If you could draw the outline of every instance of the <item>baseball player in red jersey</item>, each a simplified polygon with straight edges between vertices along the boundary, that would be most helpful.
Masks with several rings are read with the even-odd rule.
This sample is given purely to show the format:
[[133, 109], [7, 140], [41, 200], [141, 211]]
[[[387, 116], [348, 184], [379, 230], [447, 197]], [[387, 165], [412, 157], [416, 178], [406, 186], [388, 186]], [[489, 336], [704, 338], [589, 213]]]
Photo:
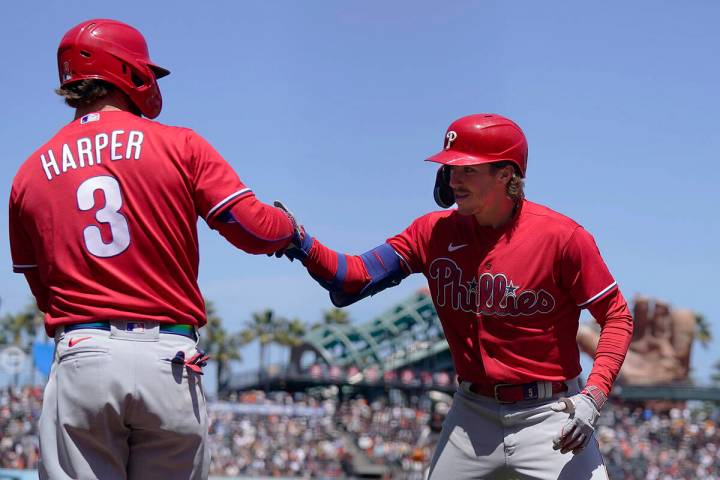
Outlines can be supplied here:
[[294, 233], [292, 222], [282, 210], [261, 203], [224, 160], [203, 138], [190, 129], [166, 126], [150, 120], [160, 114], [162, 102], [157, 80], [170, 72], [151, 62], [143, 35], [133, 27], [114, 20], [96, 19], [78, 25], [66, 33], [57, 51], [61, 87], [57, 90], [76, 111], [75, 118], [21, 164], [13, 183], [10, 200], [10, 237], [14, 271], [24, 274], [45, 317], [46, 332], [56, 340], [55, 361], [46, 387], [40, 425], [41, 479], [126, 479], [207, 478], [209, 464], [207, 441], [208, 422], [200, 372], [207, 357], [197, 349], [197, 330], [206, 323], [204, 303], [197, 282], [199, 257], [196, 224], [199, 216], [236, 246], [250, 253], [271, 253], [287, 247]]
[[[512, 121], [499, 115], [481, 114], [459, 118], [446, 131], [444, 149], [427, 160], [442, 164], [436, 176], [435, 199], [443, 209], [457, 203], [457, 209], [434, 212], [419, 218], [400, 234], [360, 256], [337, 254], [306, 233], [284, 254], [301, 260], [313, 277], [328, 290], [335, 306], [345, 306], [397, 283], [412, 272], [425, 275], [454, 360], [459, 385], [431, 465], [430, 476], [436, 479], [607, 479], [607, 474], [592, 432], [626, 353], [632, 333], [632, 318], [617, 285], [606, 266], [591, 235], [576, 222], [548, 208], [524, 199], [523, 186], [527, 162], [527, 142], [521, 129]], [[581, 309], [589, 309], [602, 326], [597, 356], [584, 389], [579, 385], [580, 365], [576, 334]]]

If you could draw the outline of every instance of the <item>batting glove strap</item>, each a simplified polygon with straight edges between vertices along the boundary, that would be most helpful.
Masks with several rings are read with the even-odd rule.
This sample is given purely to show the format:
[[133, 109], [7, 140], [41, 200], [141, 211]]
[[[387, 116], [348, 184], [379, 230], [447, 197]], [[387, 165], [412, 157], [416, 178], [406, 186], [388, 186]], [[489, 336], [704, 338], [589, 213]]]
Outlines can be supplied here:
[[563, 454], [571, 451], [576, 454], [586, 447], [593, 435], [597, 421], [599, 417], [599, 411], [594, 401], [590, 396], [581, 393], [567, 398], [562, 398], [550, 407], [557, 412], [565, 412], [569, 414], [569, 418], [561, 430], [553, 440], [553, 449], [560, 450]]
[[589, 385], [584, 388], [581, 393], [590, 397], [593, 401], [597, 409], [597, 410], [601, 410], [607, 400], [607, 395], [598, 387], [593, 385]]
[[293, 241], [282, 253], [292, 261], [296, 259], [300, 260], [300, 262], [304, 263], [310, 252], [314, 241], [313, 237], [303, 230], [299, 233], [293, 235]]

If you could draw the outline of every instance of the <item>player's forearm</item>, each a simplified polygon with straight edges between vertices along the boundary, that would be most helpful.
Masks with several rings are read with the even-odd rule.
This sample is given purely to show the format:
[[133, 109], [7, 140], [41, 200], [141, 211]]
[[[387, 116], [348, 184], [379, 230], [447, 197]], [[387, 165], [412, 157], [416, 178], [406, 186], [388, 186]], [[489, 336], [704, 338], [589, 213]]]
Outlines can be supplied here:
[[333, 304], [338, 307], [347, 306], [364, 298], [375, 294], [385, 289], [399, 284], [410, 272], [404, 269], [399, 256], [392, 246], [388, 243], [384, 243], [358, 256], [352, 256], [340, 254], [329, 249], [313, 239], [313, 245], [307, 250], [308, 254], [303, 261], [312, 276], [324, 287], [330, 291], [330, 298]]
[[330, 291], [340, 291], [351, 294], [359, 292], [372, 280], [360, 256], [342, 254], [327, 247], [314, 238], [313, 243], [308, 255], [303, 263], [311, 275], [324, 287]]
[[626, 302], [619, 290], [617, 290], [590, 307], [591, 313], [601, 326], [601, 332], [592, 369], [586, 385], [598, 387], [607, 397], [622, 365], [632, 338], [633, 326], [632, 318]]
[[254, 195], [250, 194], [245, 196], [224, 210], [208, 221], [209, 225], [216, 230], [231, 243], [238, 248], [253, 254], [265, 254], [277, 252], [288, 246], [292, 240], [293, 226], [287, 215], [279, 209], [261, 202]]

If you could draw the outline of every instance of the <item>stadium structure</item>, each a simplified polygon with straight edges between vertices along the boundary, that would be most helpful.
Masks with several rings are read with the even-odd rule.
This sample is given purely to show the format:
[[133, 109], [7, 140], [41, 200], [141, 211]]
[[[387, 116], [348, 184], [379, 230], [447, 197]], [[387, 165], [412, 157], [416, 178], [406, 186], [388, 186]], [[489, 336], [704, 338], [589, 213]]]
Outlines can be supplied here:
[[[421, 289], [375, 318], [363, 323], [319, 325], [307, 332], [298, 346], [291, 348], [287, 365], [234, 375], [228, 385], [230, 391], [237, 391], [261, 389], [272, 390], [303, 391], [311, 387], [334, 385], [365, 394], [396, 389], [411, 392], [433, 390], [450, 393], [456, 389], [457, 382], [447, 342], [428, 289]], [[629, 401], [658, 400], [682, 401], [687, 400], [720, 401], [720, 388], [695, 386], [689, 383], [666, 385], [624, 385], [617, 383], [612, 395]]]
[[[440, 433], [457, 384], [446, 340], [428, 291], [420, 290], [367, 323], [318, 326], [308, 331], [296, 347], [290, 349], [285, 366], [231, 376], [228, 398], [207, 403], [212, 422], [211, 439], [214, 461], [210, 480], [308, 477], [315, 467], [318, 478], [423, 478]], [[669, 473], [665, 478], [717, 478], [717, 464], [712, 462], [718, 452], [717, 427], [720, 387], [697, 387], [688, 382], [662, 385], [616, 385], [613, 400], [605, 408], [598, 435], [612, 478], [652, 478], [645, 474], [652, 469]], [[0, 480], [27, 480], [37, 478], [38, 451], [33, 415], [40, 397], [7, 391], [4, 400], [11, 412], [0, 425], [0, 437], [8, 440], [0, 448]], [[305, 455], [295, 471], [290, 467], [299, 450]], [[645, 434], [634, 444], [617, 440]], [[12, 460], [21, 457], [23, 466], [18, 470]], [[642, 448], [662, 438], [656, 449]], [[278, 459], [282, 460], [282, 476], [278, 477]], [[264, 453], [248, 452], [248, 444]], [[696, 400], [690, 409], [687, 400]]]
[[424, 288], [372, 320], [361, 324], [337, 324], [316, 326], [305, 335], [299, 345], [291, 349], [288, 362], [282, 367], [235, 375], [229, 382], [230, 390], [276, 389], [301, 390], [317, 385], [345, 385], [363, 389], [380, 387], [406, 390], [423, 389], [454, 390], [456, 380], [447, 342], [429, 294]]

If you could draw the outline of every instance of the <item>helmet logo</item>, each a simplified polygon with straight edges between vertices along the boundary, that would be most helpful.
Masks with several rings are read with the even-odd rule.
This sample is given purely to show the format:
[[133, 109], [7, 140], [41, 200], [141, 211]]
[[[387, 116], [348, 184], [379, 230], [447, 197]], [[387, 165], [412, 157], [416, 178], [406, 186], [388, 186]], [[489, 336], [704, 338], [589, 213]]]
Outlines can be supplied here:
[[63, 81], [66, 81], [72, 78], [72, 75], [69, 61], [65, 61], [63, 64]]
[[450, 149], [452, 144], [457, 138], [457, 133], [454, 131], [448, 131], [446, 135], [446, 139], [447, 141], [444, 149], [446, 150]]

